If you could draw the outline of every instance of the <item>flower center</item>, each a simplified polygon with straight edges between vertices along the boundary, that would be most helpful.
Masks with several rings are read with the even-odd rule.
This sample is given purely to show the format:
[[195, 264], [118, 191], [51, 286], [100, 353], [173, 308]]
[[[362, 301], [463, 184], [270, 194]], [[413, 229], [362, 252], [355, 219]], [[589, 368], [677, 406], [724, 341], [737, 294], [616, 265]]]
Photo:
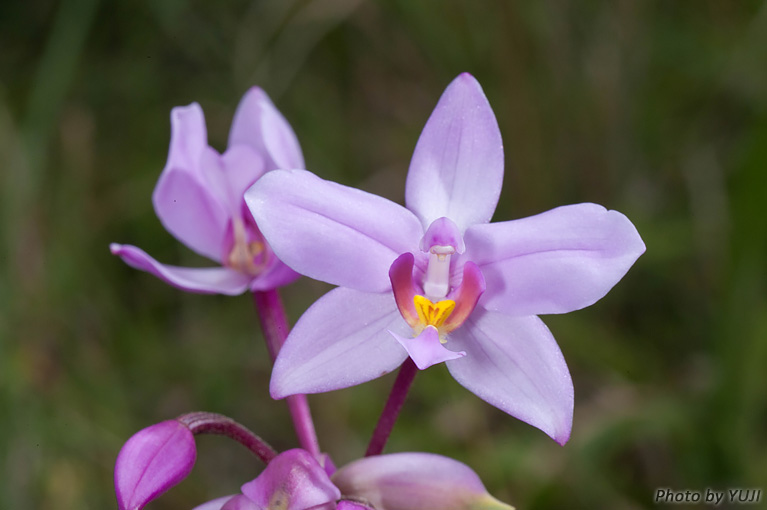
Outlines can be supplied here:
[[420, 286], [415, 280], [414, 270], [415, 258], [412, 253], [406, 253], [397, 258], [390, 268], [389, 274], [396, 303], [402, 316], [413, 330], [416, 337], [430, 326], [438, 330], [440, 341], [445, 343], [447, 334], [462, 325], [474, 309], [485, 288], [484, 278], [477, 265], [469, 261], [463, 264], [463, 276], [459, 285], [451, 281], [451, 257], [464, 252], [464, 243], [458, 227], [448, 218], [440, 218], [432, 223], [427, 230], [421, 242], [421, 250], [429, 254], [427, 265]]
[[434, 303], [429, 299], [420, 295], [415, 295], [413, 298], [415, 309], [420, 323], [414, 326], [414, 332], [419, 335], [423, 330], [429, 326], [435, 327], [440, 333], [440, 342], [445, 344], [446, 340], [444, 337], [443, 327], [456, 306], [456, 302], [452, 300], [444, 300]]
[[231, 233], [232, 237], [231, 246], [226, 261], [226, 265], [231, 268], [252, 276], [257, 276], [262, 272], [268, 263], [269, 253], [265, 243], [256, 235], [249, 231], [243, 221], [239, 218], [233, 218], [231, 226], [232, 230]]

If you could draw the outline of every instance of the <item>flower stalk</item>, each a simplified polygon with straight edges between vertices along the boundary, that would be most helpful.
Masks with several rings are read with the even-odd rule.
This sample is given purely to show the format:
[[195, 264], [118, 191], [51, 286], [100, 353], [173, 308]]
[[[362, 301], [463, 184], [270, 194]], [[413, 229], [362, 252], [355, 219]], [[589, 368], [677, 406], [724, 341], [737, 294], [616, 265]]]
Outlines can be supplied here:
[[176, 420], [186, 426], [193, 435], [206, 434], [222, 435], [235, 440], [247, 448], [267, 465], [278, 453], [262, 439], [244, 426], [226, 416], [214, 413], [204, 412], [193, 412], [179, 416]]
[[408, 393], [417, 372], [417, 367], [411, 358], [407, 358], [401, 366], [398, 373], [387, 401], [371, 438], [365, 455], [366, 457], [381, 454], [392, 431]]
[[[264, 291], [254, 291], [253, 296], [255, 307], [258, 314], [262, 330], [272, 362], [275, 360], [287, 336], [289, 328], [283, 304], [276, 288]], [[302, 448], [309, 452], [319, 461], [321, 457], [318, 441], [306, 395], [297, 393], [286, 398], [288, 406], [299, 442]]]

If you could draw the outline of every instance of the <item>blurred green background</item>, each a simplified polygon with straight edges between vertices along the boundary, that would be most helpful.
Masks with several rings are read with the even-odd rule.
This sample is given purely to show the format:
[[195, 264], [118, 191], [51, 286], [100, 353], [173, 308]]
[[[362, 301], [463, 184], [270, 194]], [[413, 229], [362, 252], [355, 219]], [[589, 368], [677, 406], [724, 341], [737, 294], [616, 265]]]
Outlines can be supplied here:
[[[561, 448], [541, 432], [494, 409], [455, 383], [441, 366], [419, 375], [387, 451], [425, 450], [450, 455], [474, 467], [493, 495], [522, 509], [652, 509], [655, 488], [692, 489], [767, 486], [767, 6], [758, 1], [462, 1], [266, 0], [262, 1], [142, 0], [0, 2], [0, 509], [113, 509], [112, 465], [122, 443], [140, 428], [188, 411], [209, 410], [233, 416], [282, 450], [295, 445], [284, 404], [267, 399], [269, 364], [249, 297], [187, 295], [127, 266], [108, 252], [110, 241], [137, 244], [164, 262], [190, 266], [207, 264], [163, 231], [149, 199], [168, 152], [170, 108], [197, 100], [205, 111], [212, 146], [224, 150], [230, 120], [241, 95], [252, 85], [264, 87], [298, 133], [310, 171], [402, 202], [405, 176], [417, 137], [444, 88], [459, 72], [470, 71], [481, 82], [498, 118], [505, 144], [506, 178], [495, 222], [526, 216], [563, 204], [591, 201], [627, 214], [647, 242], [647, 252], [607, 298], [584, 311], [544, 318], [558, 339], [573, 375], [577, 399], [572, 440]], [[391, 376], [363, 386], [311, 398], [321, 442], [339, 465], [361, 455], [392, 381]], [[189, 479], [151, 505], [152, 509], [184, 509], [236, 490], [262, 468], [244, 449], [220, 437], [202, 437], [196, 468]], [[329, 287], [302, 279], [283, 291], [292, 321]]]

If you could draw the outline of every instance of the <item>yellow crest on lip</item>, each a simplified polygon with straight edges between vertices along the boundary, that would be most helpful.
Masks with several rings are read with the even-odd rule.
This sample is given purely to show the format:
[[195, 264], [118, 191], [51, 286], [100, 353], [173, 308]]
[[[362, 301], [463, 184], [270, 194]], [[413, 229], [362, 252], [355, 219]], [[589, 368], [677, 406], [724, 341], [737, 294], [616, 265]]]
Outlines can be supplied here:
[[415, 295], [413, 299], [416, 311], [421, 323], [425, 326], [433, 326], [437, 328], [443, 325], [446, 320], [452, 312], [456, 305], [455, 301], [451, 300], [442, 300], [436, 303], [421, 295]]

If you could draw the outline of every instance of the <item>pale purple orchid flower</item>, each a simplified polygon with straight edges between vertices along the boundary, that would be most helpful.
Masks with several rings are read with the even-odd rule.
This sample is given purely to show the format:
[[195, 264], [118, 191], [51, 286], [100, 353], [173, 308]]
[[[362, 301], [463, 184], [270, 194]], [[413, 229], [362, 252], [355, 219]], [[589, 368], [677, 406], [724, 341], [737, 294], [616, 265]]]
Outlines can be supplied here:
[[591, 305], [605, 295], [624, 275], [646, 248], [632, 223], [622, 214], [591, 203], [560, 207], [529, 218], [488, 224], [497, 204], [502, 184], [504, 159], [501, 136], [495, 116], [477, 80], [463, 73], [449, 85], [428, 121], [415, 148], [406, 183], [405, 208], [384, 198], [324, 180], [304, 170], [278, 170], [263, 177], [244, 196], [264, 235], [279, 258], [301, 274], [339, 286], [309, 307], [291, 332], [276, 361], [271, 382], [271, 395], [277, 399], [293, 394], [324, 392], [363, 383], [394, 370], [409, 356], [421, 370], [441, 361], [460, 384], [491, 404], [542, 430], [562, 445], [569, 439], [572, 423], [574, 387], [560, 348], [538, 314], [566, 313]]
[[258, 477], [242, 486], [242, 494], [217, 499], [199, 506], [194, 510], [415, 510], [430, 509], [453, 510], [514, 510], [490, 495], [475, 472], [462, 463], [440, 455], [423, 453], [401, 453], [368, 457], [348, 464], [330, 476], [308, 452], [298, 449], [285, 451], [271, 461]]
[[262, 89], [254, 87], [245, 94], [234, 116], [226, 152], [220, 154], [208, 145], [205, 121], [201, 107], [197, 103], [173, 109], [171, 113], [171, 143], [167, 162], [153, 193], [153, 203], [158, 218], [170, 233], [193, 251], [218, 263], [223, 267], [187, 268], [161, 264], [138, 247], [116, 244], [110, 246], [111, 251], [133, 267], [149, 272], [169, 284], [188, 292], [236, 295], [248, 290], [261, 292], [293, 282], [299, 276], [278, 259], [265, 241], [243, 202], [244, 191], [266, 172], [278, 168], [304, 168], [304, 161], [295, 133]]
[[[265, 469], [253, 480], [243, 485], [240, 494], [217, 499], [198, 506], [195, 510], [411, 510], [427, 508], [463, 510], [507, 510], [512, 508], [490, 496], [477, 475], [468, 466], [447, 457], [424, 453], [404, 453], [374, 456], [355, 461], [337, 470], [328, 456], [323, 455], [321, 463], [306, 450], [293, 449], [264, 459], [267, 463]], [[191, 472], [196, 460], [196, 447], [192, 427], [200, 434], [199, 423], [183, 418], [168, 420], [143, 429], [130, 438], [120, 451], [115, 466], [114, 482], [119, 510], [139, 510], [185, 478]], [[227, 436], [234, 430], [224, 431], [222, 427], [238, 425], [222, 416], [211, 428]]]

